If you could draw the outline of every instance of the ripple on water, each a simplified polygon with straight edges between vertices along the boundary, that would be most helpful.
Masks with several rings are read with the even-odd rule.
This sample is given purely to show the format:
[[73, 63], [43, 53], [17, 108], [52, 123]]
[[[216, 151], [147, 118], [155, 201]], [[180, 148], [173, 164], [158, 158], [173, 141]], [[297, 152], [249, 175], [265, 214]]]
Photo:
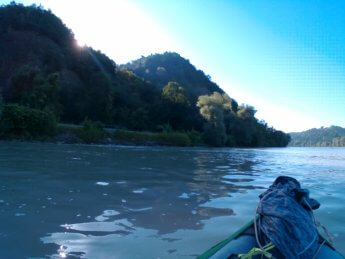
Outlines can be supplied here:
[[[72, 258], [179, 258], [200, 253], [231, 234], [253, 217], [259, 199], [258, 195], [264, 191], [278, 175], [285, 174], [297, 178], [303, 186], [309, 188], [311, 196], [321, 202], [321, 208], [315, 212], [316, 217], [335, 237], [335, 246], [344, 253], [345, 233], [344, 221], [345, 149], [249, 149], [238, 149], [146, 148], [87, 146], [60, 146], [41, 144], [15, 143], [0, 145], [0, 159], [2, 163], [0, 175], [0, 222], [9, 222], [1, 230], [0, 235], [14, 238], [2, 238], [3, 246], [13, 246], [13, 239], [23, 247], [17, 256], [7, 256], [3, 258], [26, 258], [32, 256], [29, 251], [37, 251], [38, 256], [50, 255], [52, 259], [64, 256]], [[66, 155], [65, 149], [71, 149], [75, 154]], [[83, 161], [71, 161], [73, 157], [81, 157]], [[27, 229], [26, 233], [16, 231], [23, 228]], [[42, 164], [42, 156], [48, 163]], [[21, 217], [15, 213], [27, 214]], [[164, 159], [172, 156], [175, 160]], [[25, 242], [30, 238], [35, 242]], [[315, 157], [310, 159], [311, 152]], [[52, 206], [56, 200], [57, 206]], [[18, 224], [16, 228], [9, 227]], [[41, 238], [42, 243], [37, 242]]]
[[142, 188], [138, 189], [132, 191], [134, 192], [132, 193], [141, 194], [147, 190], [149, 189], [146, 188]]
[[96, 185], [104, 186], [108, 186], [109, 184], [109, 182], [98, 181], [97, 183], [96, 181]]

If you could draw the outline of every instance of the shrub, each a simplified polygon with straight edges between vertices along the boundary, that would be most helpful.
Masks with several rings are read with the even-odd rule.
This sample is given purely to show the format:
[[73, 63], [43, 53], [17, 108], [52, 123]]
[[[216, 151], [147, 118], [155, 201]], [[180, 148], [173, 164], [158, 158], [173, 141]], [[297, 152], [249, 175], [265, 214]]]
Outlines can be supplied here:
[[162, 144], [170, 145], [183, 146], [189, 146], [191, 145], [191, 141], [186, 133], [176, 132], [163, 132], [158, 135], [158, 139], [161, 145]]
[[227, 137], [225, 145], [229, 147], [234, 147], [236, 146], [236, 142], [235, 138], [231, 135], [227, 135]]
[[202, 135], [201, 133], [195, 130], [190, 130], [192, 131], [187, 132], [187, 134], [189, 138], [192, 145], [196, 145], [203, 144]]
[[120, 130], [116, 130], [112, 136], [117, 140], [135, 143], [136, 144], [147, 144], [148, 142], [158, 144], [164, 145], [181, 146], [188, 146], [192, 143], [189, 137], [186, 133], [176, 132], [168, 132], [156, 133], [142, 132], [130, 131]]
[[216, 147], [224, 146], [224, 145], [226, 142], [227, 137], [225, 133], [225, 129], [223, 124], [221, 124], [217, 125], [217, 127], [211, 124], [206, 124], [204, 127], [203, 139], [205, 143], [211, 146], [218, 146]]
[[116, 130], [113, 135], [113, 137], [117, 140], [134, 143], [135, 144], [147, 144], [148, 142], [155, 143], [158, 141], [158, 135], [157, 133], [143, 132], [134, 131], [120, 130]]
[[87, 143], [93, 143], [98, 142], [104, 139], [107, 135], [106, 131], [103, 129], [103, 125], [102, 124], [98, 122], [94, 122], [89, 120], [85, 120], [83, 124], [81, 129], [78, 129], [77, 134], [79, 138], [80, 138]]
[[23, 139], [31, 138], [51, 136], [55, 134], [57, 125], [56, 119], [54, 115], [50, 112], [42, 111], [15, 104], [9, 104], [1, 106], [0, 125], [0, 137], [5, 139], [18, 138], [25, 138]]

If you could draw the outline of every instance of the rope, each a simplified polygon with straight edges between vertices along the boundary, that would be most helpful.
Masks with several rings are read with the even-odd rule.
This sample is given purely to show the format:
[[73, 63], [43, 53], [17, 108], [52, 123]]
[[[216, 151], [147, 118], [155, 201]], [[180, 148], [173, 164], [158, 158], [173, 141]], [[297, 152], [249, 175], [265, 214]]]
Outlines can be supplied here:
[[[314, 224], [316, 228], [321, 227], [326, 235], [327, 236], [327, 240], [325, 239], [321, 244], [312, 259], [315, 259], [320, 251], [323, 245], [328, 241], [328, 242], [332, 244], [334, 242], [333, 241], [326, 227], [321, 224], [315, 218], [312, 207], [310, 205], [304, 197], [303, 199], [309, 208], [313, 223]], [[254, 218], [254, 229], [256, 241], [261, 250], [262, 249], [266, 246], [262, 246], [260, 241], [258, 225], [261, 226], [261, 219], [260, 215], [258, 218], [259, 224], [255, 221], [257, 221], [258, 209], [262, 202], [271, 192], [269, 192], [262, 197], [257, 206], [255, 211]], [[302, 254], [310, 248], [312, 244], [316, 241], [317, 235], [315, 235], [313, 239], [298, 255]]]
[[[259, 247], [262, 248], [263, 248], [263, 247], [260, 242], [260, 238], [259, 237], [257, 224], [256, 222], [258, 213], [257, 212], [259, 207], [264, 199], [271, 193], [273, 193], [271, 192], [273, 191], [269, 192], [262, 197], [257, 206], [255, 210], [254, 217], [254, 229], [256, 241]], [[259, 225], [261, 225], [261, 220], [259, 215], [258, 219], [259, 221]]]
[[326, 237], [319, 247], [312, 259], [315, 259], [319, 253], [322, 247], [327, 241], [331, 244], [333, 244], [333, 240], [328, 231], [326, 227], [324, 226], [318, 221], [315, 218], [312, 207], [310, 205], [304, 197], [303, 199], [305, 203], [306, 203], [310, 210], [311, 218], [312, 216], [313, 224], [314, 224], [316, 228], [320, 227], [322, 228], [324, 232], [327, 237], [327, 240]]
[[312, 258], [313, 259], [315, 259], [319, 253], [322, 247], [326, 242], [326, 241], [325, 239], [319, 247], [315, 254]]

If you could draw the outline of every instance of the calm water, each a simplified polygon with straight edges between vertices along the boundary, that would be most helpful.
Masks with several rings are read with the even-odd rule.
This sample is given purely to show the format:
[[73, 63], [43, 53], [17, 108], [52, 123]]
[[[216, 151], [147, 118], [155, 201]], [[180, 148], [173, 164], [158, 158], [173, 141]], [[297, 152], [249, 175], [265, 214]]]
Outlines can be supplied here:
[[316, 212], [316, 216], [333, 234], [336, 247], [345, 254], [345, 149], [321, 148], [251, 149], [223, 149], [97, 146], [43, 144], [0, 142], [0, 258], [183, 258], [192, 258], [223, 239], [252, 218], [258, 201], [257, 196], [267, 188], [278, 175], [287, 175], [295, 177], [306, 187], [310, 189], [312, 196], [321, 202], [321, 208]]

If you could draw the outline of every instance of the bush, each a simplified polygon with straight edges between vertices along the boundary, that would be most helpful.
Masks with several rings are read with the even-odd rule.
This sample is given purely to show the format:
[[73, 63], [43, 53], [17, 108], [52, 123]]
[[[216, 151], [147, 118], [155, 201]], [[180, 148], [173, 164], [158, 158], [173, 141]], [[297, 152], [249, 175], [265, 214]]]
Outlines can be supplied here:
[[113, 135], [113, 137], [117, 140], [129, 142], [133, 142], [137, 144], [141, 144], [147, 142], [155, 142], [157, 139], [157, 134], [153, 133], [143, 132], [132, 131], [120, 130], [116, 130]]
[[15, 104], [8, 104], [1, 107], [0, 124], [0, 137], [6, 139], [16, 138], [20, 138], [29, 139], [39, 137], [53, 136], [56, 132], [57, 123], [54, 115], [50, 112], [42, 111]]
[[187, 134], [190, 140], [192, 146], [193, 145], [198, 145], [203, 144], [202, 135], [201, 133], [195, 130], [190, 130], [192, 131], [187, 132]]
[[217, 127], [213, 125], [209, 124], [206, 124], [204, 127], [203, 139], [206, 144], [210, 146], [215, 146], [220, 147], [225, 145], [227, 138], [225, 131], [224, 125], [223, 124], [219, 124]]
[[228, 147], [234, 147], [236, 146], [236, 142], [235, 138], [231, 135], [227, 135], [227, 137], [225, 145]]
[[185, 146], [189, 146], [191, 145], [191, 141], [189, 137], [186, 133], [176, 132], [163, 132], [158, 135], [158, 139], [161, 145], [162, 144], [168, 145]]
[[126, 131], [124, 130], [116, 130], [112, 136], [117, 140], [129, 142], [136, 144], [144, 144], [151, 143], [163, 145], [182, 146], [190, 146], [191, 142], [190, 138], [186, 133], [174, 132], [151, 133], [147, 132]]
[[89, 120], [85, 120], [83, 124], [81, 129], [78, 129], [77, 133], [78, 137], [87, 143], [93, 143], [98, 142], [104, 139], [107, 135], [106, 131], [103, 129], [103, 125], [101, 123], [97, 122], [93, 122]]

